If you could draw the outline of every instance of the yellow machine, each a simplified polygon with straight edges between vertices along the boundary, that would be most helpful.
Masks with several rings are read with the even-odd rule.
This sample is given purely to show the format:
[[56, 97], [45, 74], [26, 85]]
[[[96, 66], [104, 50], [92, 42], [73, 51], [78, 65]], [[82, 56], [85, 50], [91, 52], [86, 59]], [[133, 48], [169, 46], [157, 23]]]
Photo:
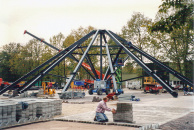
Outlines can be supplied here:
[[147, 84], [145, 85], [149, 84], [154, 85], [159, 84], [151, 77], [144, 77], [144, 84]]
[[[42, 87], [43, 91], [44, 96], [45, 95], [49, 95], [53, 96], [56, 92], [55, 89], [51, 88], [48, 88], [48, 84], [50, 83], [51, 82], [47, 82], [48, 83], [46, 86], [46, 82], [44, 82], [42, 82], [42, 85], [43, 89]], [[52, 83], [53, 83], [53, 82], [52, 81]]]

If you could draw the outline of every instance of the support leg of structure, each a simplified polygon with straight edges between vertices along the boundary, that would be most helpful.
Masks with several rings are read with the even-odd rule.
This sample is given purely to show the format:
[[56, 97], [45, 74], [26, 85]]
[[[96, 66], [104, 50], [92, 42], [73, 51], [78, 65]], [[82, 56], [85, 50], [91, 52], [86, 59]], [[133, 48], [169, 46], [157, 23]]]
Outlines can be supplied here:
[[[114, 73], [113, 67], [111, 59], [110, 54], [107, 43], [105, 43], [107, 55], [108, 56], [109, 66], [110, 70], [113, 75], [112, 76], [113, 83], [115, 91], [116, 89], [117, 90], [117, 86], [115, 78], [115, 74], [112, 73]], [[116, 91], [116, 92], [117, 92], [117, 91]]]
[[99, 29], [95, 34], [92, 40], [85, 51], [79, 62], [74, 70], [72, 75], [70, 77], [68, 81], [62, 91], [63, 94], [66, 90], [67, 92], [68, 87], [69, 89], [70, 84], [74, 78], [78, 70], [81, 66], [82, 63], [86, 56], [86, 55], [88, 52], [91, 46], [95, 40], [99, 32]]
[[115, 43], [121, 46], [125, 52], [126, 53], [141, 66], [146, 72], [148, 74], [151, 76], [161, 85], [174, 97], [177, 97], [178, 95], [178, 93], [172, 90], [170, 86], [161, 79], [154, 73], [156, 72], [154, 72], [147, 67], [142, 61], [131, 52], [122, 44], [108, 31], [105, 32], [110, 36], [110, 37], [114, 42], [115, 40]]

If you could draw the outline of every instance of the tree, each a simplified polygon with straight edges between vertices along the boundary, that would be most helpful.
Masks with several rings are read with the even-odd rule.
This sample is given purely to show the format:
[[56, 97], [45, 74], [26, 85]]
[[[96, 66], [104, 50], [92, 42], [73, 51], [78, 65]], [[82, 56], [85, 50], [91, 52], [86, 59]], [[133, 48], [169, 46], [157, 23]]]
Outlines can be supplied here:
[[21, 74], [17, 73], [17, 70], [12, 68], [11, 63], [10, 65], [10, 60], [14, 58], [14, 56], [18, 54], [21, 48], [21, 45], [18, 43], [10, 43], [8, 44], [3, 46], [3, 50], [0, 54], [0, 78], [1, 76], [4, 80], [5, 81], [13, 82], [14, 81], [20, 77], [20, 75]]
[[[148, 32], [147, 31], [147, 26], [151, 24], [152, 20], [151, 19], [146, 17], [142, 14], [138, 12], [133, 14], [131, 19], [127, 22], [127, 25], [123, 26], [122, 31], [122, 37], [128, 41], [130, 41], [136, 46], [140, 49], [146, 51], [148, 51], [148, 46], [150, 42], [150, 36]], [[128, 64], [128, 65], [132, 66], [133, 64], [134, 68], [133, 66], [134, 70], [137, 66], [136, 62], [135, 62], [131, 60], [127, 60], [132, 63]], [[140, 54], [139, 56], [142, 61], [143, 59], [143, 58]], [[142, 72], [141, 74], [139, 73], [138, 75], [142, 75]]]
[[[55, 47], [61, 50], [63, 50], [63, 41], [65, 40], [65, 36], [61, 33], [60, 33], [56, 35], [55, 35], [51, 38], [50, 39], [50, 44], [54, 45]], [[60, 76], [65, 76], [65, 66], [64, 64], [66, 63], [62, 62], [57, 65], [59, 66], [57, 66], [49, 73], [54, 74]], [[59, 82], [59, 86], [61, 85], [62, 79], [59, 77], [52, 77], [52, 79], [55, 79], [58, 84]], [[60, 52], [54, 51], [53, 50], [54, 54], [55, 55]]]
[[[76, 30], [72, 30], [72, 31], [66, 38], [63, 43], [63, 46], [66, 47], [70, 46], [72, 44], [80, 39], [84, 36], [88, 34], [90, 32], [95, 29], [94, 27], [90, 26], [89, 26], [86, 28], [80, 27]], [[69, 58], [65, 58], [68, 60], [66, 60], [67, 68], [68, 72], [66, 73], [70, 74], [74, 69], [77, 64], [77, 62]], [[86, 78], [87, 76], [84, 72], [86, 71], [82, 69], [81, 67], [79, 71], [80, 73], [80, 78]], [[85, 41], [82, 45], [82, 47], [84, 46], [88, 46], [89, 42], [90, 44], [91, 38], [89, 38], [89, 39]], [[97, 65], [95, 64], [97, 60], [96, 57], [90, 57], [92, 61], [94, 66]], [[77, 49], [73, 52], [78, 53], [84, 54], [83, 53], [81, 49]], [[88, 53], [89, 53], [89, 54], [94, 52], [97, 50], [91, 49]], [[82, 57], [79, 55], [74, 55], [78, 60]], [[87, 63], [86, 59], [83, 61]], [[87, 49], [83, 49], [84, 52]]]
[[122, 34], [123, 38], [124, 38], [129, 41], [130, 41], [135, 45], [141, 49], [146, 49], [144, 48], [145, 46], [148, 42], [148, 39], [147, 26], [152, 23], [151, 22], [152, 20], [146, 17], [142, 14], [138, 12], [133, 14], [131, 19], [127, 22], [127, 25], [123, 26], [122, 30]]
[[162, 40], [162, 46], [166, 53], [164, 53], [169, 59], [171, 61], [177, 64], [176, 68], [180, 73], [185, 75], [187, 77], [192, 79], [192, 75], [188, 73], [188, 66], [192, 66], [192, 62], [193, 46], [193, 22], [192, 24], [193, 18], [193, 13], [192, 15], [193, 7], [193, 2], [189, 0], [163, 0], [163, 2], [159, 9], [156, 21], [149, 27], [149, 31], [152, 32], [162, 33], [162, 34], [166, 35], [166, 40]]
[[154, 31], [166, 32], [169, 33], [175, 29], [181, 29], [181, 27], [187, 25], [187, 26], [191, 31], [193, 28], [193, 1], [191, 0], [161, 0], [163, 1], [162, 5], [159, 6], [159, 11], [157, 11], [161, 14], [169, 14], [167, 15], [163, 15], [166, 17], [160, 17], [162, 18], [158, 21], [152, 24], [153, 25], [149, 27], [149, 30], [153, 32]]

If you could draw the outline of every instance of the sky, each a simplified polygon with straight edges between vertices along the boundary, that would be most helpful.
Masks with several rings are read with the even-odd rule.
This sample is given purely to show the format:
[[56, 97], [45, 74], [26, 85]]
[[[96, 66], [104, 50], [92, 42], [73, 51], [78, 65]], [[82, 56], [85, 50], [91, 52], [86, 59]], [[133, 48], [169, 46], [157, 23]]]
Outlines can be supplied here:
[[85, 28], [89, 26], [93, 26], [97, 29], [107, 29], [117, 33], [121, 32], [122, 27], [127, 24], [131, 17], [134, 12], [139, 12], [150, 18], [154, 20], [156, 14], [158, 10], [159, 5], [161, 5], [161, 0], [0, 0], [0, 48], [4, 45], [11, 42], [20, 43], [24, 45], [29, 41], [32, 37], [27, 34], [23, 35], [25, 30], [39, 37], [44, 38], [48, 42], [51, 37], [61, 32], [66, 36], [71, 33], [72, 30], [76, 30], [81, 26]]

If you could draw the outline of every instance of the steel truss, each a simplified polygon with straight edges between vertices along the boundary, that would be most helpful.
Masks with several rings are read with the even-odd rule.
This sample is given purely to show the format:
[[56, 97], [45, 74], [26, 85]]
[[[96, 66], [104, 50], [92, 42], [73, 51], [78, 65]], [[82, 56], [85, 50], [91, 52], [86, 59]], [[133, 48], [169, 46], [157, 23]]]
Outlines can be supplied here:
[[[173, 97], [177, 97], [178, 93], [172, 90], [171, 86], [160, 78], [154, 71], [147, 67], [145, 63], [138, 58], [133, 52], [134, 51], [139, 53], [147, 58], [157, 65], [162, 68], [166, 71], [172, 74], [178, 78], [182, 81], [190, 86], [193, 86], [193, 82], [189, 79], [177, 72], [171, 68], [165, 65], [161, 62], [145, 52], [141, 50], [135, 46], [130, 42], [128, 42], [114, 33], [110, 31], [106, 30], [94, 30], [79, 40], [62, 51], [41, 39], [30, 33], [26, 31], [24, 33], [28, 34], [37, 39], [56, 50], [60, 52], [59, 53], [34, 69], [14, 82], [13, 84], [1, 90], [0, 93], [1, 94], [17, 85], [20, 82], [31, 76], [32, 78], [25, 83], [18, 91], [21, 93], [28, 90], [33, 85], [43, 77], [47, 74], [56, 66], [66, 58], [68, 57], [74, 60], [78, 63], [71, 75], [68, 81], [62, 91], [62, 93], [68, 90], [69, 87], [71, 82], [73, 81], [75, 76], [80, 68], [81, 67], [83, 67], [86, 71], [93, 79], [97, 79], [99, 78], [103, 80], [109, 80], [109, 79], [113, 80], [114, 89], [117, 89], [116, 81], [115, 78], [116, 70], [114, 70], [114, 65], [119, 55], [126, 54], [127, 56], [126, 60], [125, 61], [130, 57], [140, 65], [147, 74], [151, 76], [170, 93]], [[92, 54], [88, 54], [89, 50], [93, 47], [100, 47], [100, 76], [98, 75], [97, 74], [93, 64], [90, 58]], [[106, 71], [104, 78], [102, 78], [102, 54], [102, 48], [106, 48], [106, 51], [109, 65], [107, 70]], [[77, 49], [80, 49], [80, 47], [83, 53], [82, 56], [80, 60], [77, 59], [72, 55], [77, 54], [73, 52]], [[85, 58], [86, 59], [90, 66], [93, 74], [93, 76], [82, 64]], [[117, 44], [116, 46], [108, 45], [105, 35], [107, 35]], [[81, 46], [86, 40], [92, 36], [93, 35], [94, 35], [91, 41], [87, 47], [85, 46]], [[93, 44], [98, 35], [100, 35], [100, 46], [94, 46]], [[110, 49], [113, 48], [117, 48], [119, 49], [117, 53], [115, 54], [110, 54]], [[113, 55], [116, 55], [113, 61], [112, 62]], [[105, 44], [106, 45], [102, 45], [103, 39]], [[33, 76], [32, 75], [36, 73], [38, 72], [40, 72], [39, 73]], [[84, 52], [83, 48], [87, 48]], [[124, 51], [124, 53], [121, 52]]]

